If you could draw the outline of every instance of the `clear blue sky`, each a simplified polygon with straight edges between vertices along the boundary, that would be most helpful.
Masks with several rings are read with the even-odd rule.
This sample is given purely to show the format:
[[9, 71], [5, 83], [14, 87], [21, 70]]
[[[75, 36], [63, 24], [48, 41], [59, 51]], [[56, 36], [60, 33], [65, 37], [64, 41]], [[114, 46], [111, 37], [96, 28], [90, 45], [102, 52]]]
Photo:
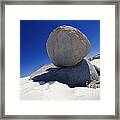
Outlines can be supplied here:
[[67, 25], [72, 26], [78, 29], [86, 35], [92, 45], [92, 49], [90, 53], [86, 56], [89, 57], [95, 55], [96, 53], [100, 53], [100, 21], [98, 20], [21, 20], [20, 23], [20, 77], [28, 76], [29, 75], [33, 72], [38, 69], [45, 64], [47, 64], [51, 63], [51, 62], [47, 54], [46, 47], [46, 42], [50, 33], [52, 32], [52, 30], [59, 26], [63, 25]]

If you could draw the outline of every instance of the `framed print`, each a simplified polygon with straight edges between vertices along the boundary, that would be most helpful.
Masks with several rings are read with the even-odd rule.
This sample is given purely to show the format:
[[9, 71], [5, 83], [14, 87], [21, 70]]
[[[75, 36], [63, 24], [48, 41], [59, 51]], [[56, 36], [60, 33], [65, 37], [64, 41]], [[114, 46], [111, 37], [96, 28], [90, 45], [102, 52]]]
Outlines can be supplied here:
[[113, 1], [83, 1], [78, 1], [8, 1], [2, 1], [1, 4], [1, 64], [1, 87], [0, 91], [1, 99], [0, 106], [1, 110], [0, 115], [2, 119], [68, 119], [119, 119], [119, 46], [119, 3], [117, 0]]

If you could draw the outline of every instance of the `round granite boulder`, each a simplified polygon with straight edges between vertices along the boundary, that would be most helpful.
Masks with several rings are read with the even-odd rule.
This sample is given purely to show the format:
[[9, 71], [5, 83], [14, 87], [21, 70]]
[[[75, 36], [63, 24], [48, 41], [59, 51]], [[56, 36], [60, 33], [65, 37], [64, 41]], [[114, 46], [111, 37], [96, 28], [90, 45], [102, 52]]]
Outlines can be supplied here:
[[91, 45], [86, 36], [79, 30], [73, 27], [69, 26], [59, 26], [51, 32], [47, 41], [46, 46], [48, 54], [53, 64], [57, 66], [69, 66], [76, 65], [78, 63], [87, 55], [91, 48]]

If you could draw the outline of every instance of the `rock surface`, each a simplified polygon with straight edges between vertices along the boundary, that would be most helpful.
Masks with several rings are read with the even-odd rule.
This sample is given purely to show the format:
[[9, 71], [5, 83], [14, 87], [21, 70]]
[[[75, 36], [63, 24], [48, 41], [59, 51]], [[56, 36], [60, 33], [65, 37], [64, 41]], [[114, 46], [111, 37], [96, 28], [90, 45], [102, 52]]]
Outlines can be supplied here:
[[51, 32], [47, 41], [46, 46], [48, 54], [53, 64], [57, 66], [70, 66], [75, 65], [81, 61], [88, 53], [90, 51], [91, 47], [90, 43], [85, 35], [77, 29], [70, 26], [61, 26], [53, 30], [53, 32]]
[[93, 64], [99, 76], [100, 76], [100, 54], [98, 54], [88, 59], [89, 61], [90, 59], [90, 63]]
[[100, 54], [99, 53], [94, 56], [87, 59], [90, 61], [92, 61], [96, 59], [100, 59]]
[[88, 60], [84, 59], [81, 61], [76, 65], [68, 67], [58, 67], [52, 64], [46, 65], [45, 65], [41, 68], [32, 74], [31, 73], [30, 79], [32, 79], [34, 81], [38, 82], [42, 81], [46, 82], [53, 81], [57, 81], [61, 83], [67, 84], [70, 87], [77, 87], [79, 86], [86, 87], [86, 82], [89, 81], [98, 80], [99, 78], [99, 77], [95, 69], [95, 68]]

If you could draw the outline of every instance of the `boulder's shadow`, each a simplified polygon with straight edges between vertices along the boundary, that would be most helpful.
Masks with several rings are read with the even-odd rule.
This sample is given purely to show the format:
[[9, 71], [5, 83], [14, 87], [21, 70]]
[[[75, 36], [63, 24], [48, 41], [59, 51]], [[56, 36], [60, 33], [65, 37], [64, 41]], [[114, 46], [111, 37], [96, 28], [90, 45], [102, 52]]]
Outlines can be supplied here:
[[[84, 87], [86, 86], [86, 82], [96, 78], [98, 75], [94, 67], [94, 66], [89, 63], [84, 59], [76, 65], [68, 67], [63, 67], [51, 68], [45, 69], [45, 72], [47, 72], [40, 75], [38, 75], [32, 78], [33, 81], [36, 82], [44, 81], [45, 83], [48, 82], [53, 81], [57, 81], [61, 83], [67, 84], [70, 87], [76, 87], [80, 86]], [[93, 74], [90, 74], [90, 70], [91, 72]]]

